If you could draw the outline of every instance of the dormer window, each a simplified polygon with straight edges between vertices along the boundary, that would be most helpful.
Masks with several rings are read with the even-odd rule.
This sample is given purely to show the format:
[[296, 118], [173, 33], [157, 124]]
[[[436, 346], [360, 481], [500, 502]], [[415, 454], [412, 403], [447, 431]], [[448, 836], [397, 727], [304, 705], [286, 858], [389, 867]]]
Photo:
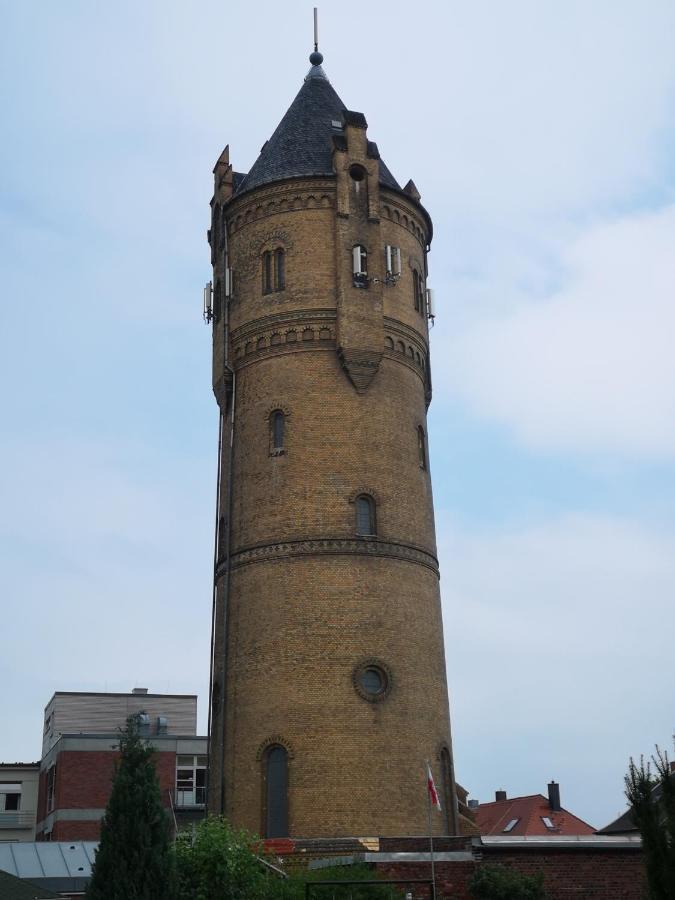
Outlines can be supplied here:
[[277, 248], [272, 251], [266, 251], [263, 255], [262, 277], [263, 283], [263, 294], [274, 292], [285, 290], [285, 252], [283, 248]]
[[352, 249], [353, 282], [355, 287], [367, 288], [368, 284], [367, 263], [367, 249], [362, 245], [355, 245]]

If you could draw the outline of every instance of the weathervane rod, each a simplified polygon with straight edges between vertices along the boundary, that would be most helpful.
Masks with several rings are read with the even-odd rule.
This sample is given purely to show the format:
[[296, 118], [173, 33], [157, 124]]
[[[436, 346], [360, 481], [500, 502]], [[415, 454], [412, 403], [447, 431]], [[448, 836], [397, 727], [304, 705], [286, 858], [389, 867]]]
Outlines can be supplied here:
[[315, 52], [318, 51], [318, 11], [316, 7], [313, 8], [314, 28], [314, 48]]

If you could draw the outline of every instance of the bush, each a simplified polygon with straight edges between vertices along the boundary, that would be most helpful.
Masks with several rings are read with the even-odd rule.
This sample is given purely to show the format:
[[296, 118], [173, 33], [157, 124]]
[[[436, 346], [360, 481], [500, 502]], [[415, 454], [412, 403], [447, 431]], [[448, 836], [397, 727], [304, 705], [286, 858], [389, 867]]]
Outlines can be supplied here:
[[542, 900], [545, 896], [543, 884], [543, 872], [533, 876], [526, 875], [517, 871], [500, 866], [492, 865], [485, 865], [476, 870], [469, 882], [469, 889], [472, 897], [478, 900]]
[[267, 900], [274, 897], [272, 880], [268, 872], [257, 856], [260, 845], [259, 841], [247, 832], [233, 829], [223, 817], [210, 816], [198, 825], [193, 838], [190, 834], [180, 835], [175, 846], [177, 878], [177, 900]]
[[275, 859], [265, 857], [261, 840], [245, 831], [235, 829], [222, 817], [211, 816], [197, 826], [194, 835], [188, 834], [179, 835], [175, 848], [177, 883], [176, 900], [304, 900], [306, 881], [337, 880], [349, 881], [372, 880], [372, 885], [316, 887], [312, 894], [313, 900], [396, 900], [404, 895], [394, 886], [377, 884], [376, 874], [365, 865], [298, 871], [288, 878], [281, 877], [269, 865], [276, 865]]

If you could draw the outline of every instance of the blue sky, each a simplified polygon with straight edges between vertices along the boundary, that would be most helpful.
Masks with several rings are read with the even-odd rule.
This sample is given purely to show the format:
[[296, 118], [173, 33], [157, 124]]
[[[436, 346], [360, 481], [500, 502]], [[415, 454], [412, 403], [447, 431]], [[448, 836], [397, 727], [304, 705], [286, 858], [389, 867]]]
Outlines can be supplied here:
[[[561, 782], [563, 804], [598, 827], [620, 812], [627, 757], [672, 744], [675, 672], [672, 649], [675, 620], [675, 151], [675, 9], [671, 2], [465, 2], [324, 3], [320, 9], [321, 45], [329, 78], [348, 107], [364, 111], [383, 157], [401, 184], [413, 177], [436, 224], [429, 269], [439, 311], [431, 339], [435, 394], [430, 413], [430, 437], [457, 772], [473, 797], [488, 801], [499, 787], [514, 795], [543, 791], [551, 777]], [[199, 693], [203, 725], [207, 682], [217, 416], [210, 388], [210, 336], [200, 319], [201, 285], [210, 277], [206, 233], [213, 164], [227, 142], [236, 169], [247, 170], [300, 87], [311, 46], [311, 4], [44, 3], [1, 1], [0, 82], [5, 139], [0, 145], [0, 228], [2, 409], [0, 554], [4, 618], [0, 681], [5, 718], [0, 759], [32, 759], [39, 753], [42, 709], [54, 690], [127, 690], [134, 686]]]

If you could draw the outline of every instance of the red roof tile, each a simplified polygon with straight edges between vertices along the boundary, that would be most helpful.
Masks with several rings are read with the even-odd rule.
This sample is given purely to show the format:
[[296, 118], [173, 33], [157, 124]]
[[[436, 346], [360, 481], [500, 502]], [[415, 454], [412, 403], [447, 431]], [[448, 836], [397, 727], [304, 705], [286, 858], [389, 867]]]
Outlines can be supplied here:
[[[570, 835], [594, 834], [595, 829], [587, 823], [566, 810], [552, 811], [547, 798], [540, 794], [533, 795], [480, 804], [475, 810], [476, 823], [481, 835], [545, 835], [549, 834]], [[554, 829], [548, 828], [542, 818], [546, 817], [553, 823]], [[516, 818], [516, 824], [507, 832], [503, 831], [510, 822]]]

